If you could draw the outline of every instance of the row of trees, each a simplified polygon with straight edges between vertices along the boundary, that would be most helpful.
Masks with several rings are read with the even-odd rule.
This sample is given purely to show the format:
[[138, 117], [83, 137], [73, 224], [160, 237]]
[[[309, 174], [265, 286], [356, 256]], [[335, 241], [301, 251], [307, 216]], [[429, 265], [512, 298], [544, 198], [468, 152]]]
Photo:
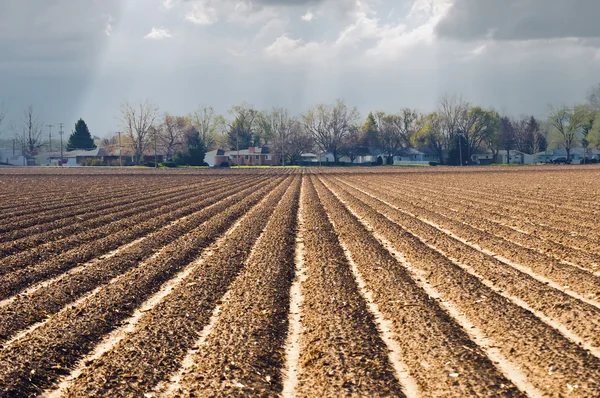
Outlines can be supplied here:
[[[50, 145], [50, 136], [47, 141], [43, 130], [44, 125], [34, 111], [33, 106], [29, 106], [23, 113], [20, 131], [15, 122], [11, 121], [8, 127], [17, 144], [22, 148], [22, 152], [29, 155], [37, 153], [44, 147]], [[66, 144], [66, 150], [84, 149], [88, 150], [96, 148], [96, 145], [85, 122], [81, 119], [79, 119]], [[0, 107], [0, 128], [2, 127], [6, 114], [3, 103]]]
[[[516, 150], [531, 154], [543, 151], [550, 145], [564, 148], [569, 156], [574, 147], [600, 147], [600, 84], [590, 90], [587, 103], [573, 106], [551, 107], [547, 120], [539, 120], [532, 116], [512, 118], [500, 114], [494, 110], [473, 105], [459, 97], [446, 95], [440, 98], [436, 111], [426, 114], [407, 108], [395, 113], [371, 112], [362, 123], [358, 111], [339, 100], [332, 104], [317, 104], [298, 116], [292, 116], [284, 107], [262, 112], [247, 104], [233, 106], [226, 115], [218, 115], [211, 106], [203, 106], [185, 117], [160, 112], [156, 105], [147, 100], [139, 103], [123, 102], [120, 118], [121, 133], [103, 140], [102, 146], [126, 145], [133, 154], [136, 163], [140, 163], [144, 155], [155, 150], [172, 160], [188, 164], [202, 164], [204, 152], [217, 148], [236, 150], [256, 146], [267, 146], [287, 162], [298, 162], [302, 154], [315, 151], [331, 153], [336, 163], [344, 155], [352, 161], [363, 154], [381, 155], [389, 160], [401, 151], [408, 148], [427, 148], [444, 163], [453, 164], [467, 163], [475, 153], [483, 149], [491, 151], [495, 157], [500, 150]], [[44, 144], [42, 131], [43, 127], [30, 106], [24, 113], [21, 133], [12, 122], [11, 129], [27, 153], [37, 152]], [[79, 119], [67, 145], [67, 149], [90, 149], [96, 147], [85, 121]], [[0, 106], [0, 126], [6, 114]]]
[[152, 142], [158, 142], [161, 151], [169, 158], [186, 151], [191, 139], [202, 142], [206, 149], [224, 148], [234, 150], [257, 146], [268, 146], [288, 162], [298, 162], [302, 154], [314, 151], [331, 153], [336, 163], [343, 155], [354, 161], [359, 155], [380, 154], [389, 159], [406, 148], [429, 148], [443, 163], [454, 164], [467, 163], [479, 150], [490, 150], [495, 158], [500, 150], [518, 150], [531, 155], [546, 150], [550, 145], [564, 148], [569, 155], [573, 147], [600, 147], [600, 84], [591, 90], [587, 103], [574, 106], [551, 107], [547, 120], [539, 120], [532, 116], [513, 118], [501, 115], [496, 111], [473, 105], [459, 97], [446, 95], [440, 98], [436, 111], [426, 114], [407, 108], [395, 113], [371, 112], [361, 124], [358, 110], [339, 100], [333, 104], [317, 104], [298, 117], [291, 116], [285, 108], [275, 108], [269, 111], [259, 111], [247, 104], [232, 107], [226, 116], [216, 114], [212, 107], [202, 107], [188, 116], [160, 115], [157, 108], [147, 101], [136, 106], [126, 102], [122, 111], [123, 130], [129, 136], [136, 154], [141, 155]]

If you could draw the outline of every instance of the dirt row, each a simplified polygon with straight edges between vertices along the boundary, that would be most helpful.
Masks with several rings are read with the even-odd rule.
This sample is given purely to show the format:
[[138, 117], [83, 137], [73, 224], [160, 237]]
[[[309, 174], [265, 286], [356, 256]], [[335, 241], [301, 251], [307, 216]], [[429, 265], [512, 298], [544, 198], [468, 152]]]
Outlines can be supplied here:
[[[583, 340], [596, 347], [600, 347], [600, 308], [581, 301], [533, 278], [529, 275], [518, 270], [449, 236], [443, 232], [405, 212], [404, 207], [392, 208], [379, 200], [368, 196], [355, 189], [350, 189], [336, 185], [337, 188], [361, 200], [372, 208], [387, 216], [392, 220], [446, 257], [469, 268], [475, 274], [500, 290], [527, 303], [530, 307], [563, 324], [570, 331], [577, 335]], [[386, 195], [378, 193], [373, 189], [373, 193], [383, 201]]]
[[[80, 197], [73, 198], [67, 197], [63, 201], [48, 207], [37, 206], [33, 208], [20, 209], [12, 214], [7, 214], [5, 217], [6, 223], [0, 229], [0, 233], [8, 232], [12, 229], [29, 227], [38, 223], [54, 220], [58, 210], [67, 216], [87, 215], [89, 209], [100, 210], [111, 204], [106, 202], [106, 192], [104, 195], [90, 198], [86, 196], [84, 200]], [[136, 189], [132, 190], [132, 187], [123, 187], [110, 193], [109, 201], [118, 201], [118, 204], [127, 203], [127, 198], [135, 196], [141, 191], [148, 194], [165, 188], [156, 182], [152, 182], [146, 186], [135, 186]]]
[[[86, 181], [66, 179], [62, 178], [58, 182], [45, 180], [42, 186], [37, 180], [35, 184], [25, 184], [21, 181], [13, 186], [15, 194], [1, 199], [3, 204], [0, 208], [0, 213], [4, 217], [14, 217], [32, 212], [41, 212], [53, 209], [61, 209], [65, 206], [79, 205], [84, 201], [94, 200], [99, 201], [105, 198], [107, 192], [111, 192], [112, 197], [117, 198], [131, 194], [131, 187], [160, 189], [181, 184], [167, 183], [155, 181], [147, 181], [142, 185], [139, 180], [129, 179], [125, 180], [121, 179], [106, 181], [101, 184], [92, 180]], [[49, 188], [56, 185], [56, 188]]]
[[104, 335], [108, 333], [129, 317], [146, 299], [159, 290], [162, 285], [198, 257], [206, 247], [210, 245], [242, 216], [258, 203], [272, 187], [266, 186], [250, 194], [183, 237], [164, 247], [158, 256], [147, 262], [143, 266], [132, 269], [112, 283], [106, 285], [94, 294], [74, 306], [66, 308], [26, 336], [0, 351], [0, 395], [30, 395], [38, 393], [51, 386], [62, 375], [66, 374], [82, 356], [90, 352]]
[[302, 222], [304, 242], [304, 263], [306, 278], [301, 287], [304, 299], [301, 309], [303, 329], [300, 338], [300, 349], [298, 379], [296, 394], [302, 397], [327, 397], [344, 395], [361, 396], [404, 396], [401, 386], [395, 376], [388, 357], [387, 347], [379, 335], [374, 318], [360, 294], [348, 262], [312, 183], [308, 178], [304, 178], [302, 189]]
[[78, 273], [70, 275], [42, 287], [34, 292], [27, 295], [20, 295], [13, 301], [7, 305], [0, 307], [0, 343], [26, 327], [43, 320], [47, 317], [59, 311], [66, 305], [130, 269], [146, 261], [155, 253], [159, 252], [162, 247], [167, 245], [189, 232], [199, 225], [223, 211], [233, 204], [247, 196], [249, 191], [241, 191], [199, 211], [176, 223], [168, 225], [140, 242], [121, 251], [114, 256], [88, 265]]
[[[33, 284], [58, 275], [70, 269], [107, 253], [119, 247], [158, 230], [169, 223], [200, 210], [234, 194], [244, 190], [252, 191], [261, 180], [253, 181], [244, 184], [234, 184], [235, 188], [225, 187], [212, 191], [205, 199], [192, 198], [175, 210], [168, 205], [151, 215], [147, 214], [138, 219], [132, 218], [125, 220], [127, 224], [124, 229], [118, 230], [103, 238], [85, 244], [35, 265], [27, 265], [23, 268], [18, 268], [14, 271], [4, 275], [0, 281], [0, 299], [5, 299], [25, 288]], [[15, 266], [19, 267], [18, 261]]]
[[[500, 193], [503, 197], [524, 198], [552, 206], [559, 204], [561, 208], [565, 208], [570, 211], [579, 212], [583, 209], [597, 215], [599, 214], [598, 206], [600, 202], [593, 192], [593, 188], [589, 183], [596, 177], [580, 174], [571, 176], [567, 175], [555, 175], [549, 177], [539, 173], [531, 173], [530, 178], [515, 178], [511, 176], [507, 178], [494, 179], [497, 184], [490, 185], [483, 181], [474, 181], [466, 187], [464, 179], [456, 182], [451, 178], [445, 178], [444, 183], [446, 187], [460, 191], [466, 191], [474, 193], [482, 193], [496, 196]], [[575, 180], [581, 180], [583, 184], [579, 184], [573, 185]], [[581, 189], [590, 191], [589, 195], [584, 194]], [[564, 185], [564, 181], [569, 181], [568, 185]], [[502, 189], [498, 190], [499, 185]]]
[[[525, 232], [532, 235], [556, 242], [566, 246], [572, 247], [581, 251], [588, 251], [600, 256], [600, 245], [598, 240], [580, 233], [576, 233], [571, 230], [560, 223], [550, 225], [547, 220], [542, 217], [541, 220], [533, 220], [527, 215], [511, 215], [507, 208], [491, 203], [482, 203], [473, 198], [468, 199], [456, 194], [442, 193], [438, 190], [425, 188], [421, 190], [435, 198], [439, 198], [442, 194], [444, 198], [459, 203], [469, 209], [470, 214], [475, 213], [484, 215], [491, 220]], [[399, 186], [395, 181], [385, 181], [395, 186]], [[409, 190], [408, 186], [404, 185], [398, 189], [405, 190]], [[584, 228], [584, 232], [591, 230]], [[417, 192], [417, 196], [423, 194]], [[554, 213], [560, 214], [560, 210]], [[365, 180], [360, 179], [361, 182]]]
[[[502, 238], [476, 228], [472, 227], [465, 223], [442, 215], [416, 204], [400, 199], [397, 195], [385, 193], [380, 189], [375, 188], [373, 184], [366, 184], [368, 191], [375, 196], [407, 212], [404, 218], [414, 222], [414, 216], [422, 220], [431, 222], [453, 233], [463, 239], [483, 249], [508, 259], [512, 262], [522, 265], [530, 269], [536, 275], [540, 275], [562, 286], [568, 286], [568, 289], [575, 292], [581, 296], [600, 303], [600, 277], [594, 275], [590, 272], [559, 261], [552, 257], [513, 243]], [[462, 247], [463, 253], [468, 252], [493, 262], [500, 266], [500, 262], [449, 237], [442, 232], [430, 226], [421, 226], [428, 232], [423, 232], [423, 236], [438, 236], [442, 239], [447, 239], [449, 247], [457, 244]], [[511, 266], [501, 266], [509, 271]], [[448, 252], [448, 256], [454, 256]], [[576, 316], [573, 312], [569, 313]]]
[[189, 397], [209, 395], [232, 396], [277, 396], [283, 389], [282, 371], [285, 362], [284, 345], [287, 337], [290, 288], [294, 275], [294, 249], [301, 178], [296, 177], [295, 182], [280, 202], [255, 247], [246, 265], [229, 290], [227, 299], [221, 307], [217, 320], [197, 353], [192, 356], [193, 365], [182, 378], [180, 390], [176, 394]]
[[[138, 197], [131, 198], [126, 203], [97, 212], [91, 217], [75, 222], [71, 219], [65, 219], [40, 226], [31, 227], [36, 231], [17, 230], [15, 235], [23, 236], [19, 239], [9, 238], [9, 241], [0, 243], [0, 259], [50, 242], [54, 244], [68, 240], [78, 233], [88, 233], [92, 230], [102, 227], [108, 227], [111, 223], [119, 221], [130, 216], [150, 210], [161, 206], [168, 202], [178, 201], [182, 198], [189, 197], [194, 194], [199, 194], [222, 184], [221, 181], [206, 185], [201, 188], [194, 187], [182, 189], [178, 188], [166, 191], [156, 195], [144, 194]], [[64, 249], [54, 249], [50, 248], [44, 250], [44, 254], [64, 251]], [[82, 243], [79, 236], [77, 242]]]
[[[97, 242], [116, 234], [123, 233], [139, 224], [162, 214], [171, 212], [174, 205], [181, 208], [196, 204], [201, 200], [211, 198], [213, 186], [205, 190], [199, 191], [192, 190], [164, 198], [160, 201], [144, 206], [140, 206], [140, 211], [126, 218], [121, 219], [113, 223], [108, 223], [97, 228], [92, 228], [65, 238], [49, 242], [27, 250], [10, 255], [0, 260], [0, 275], [42, 262], [49, 261], [58, 256], [65, 255], [70, 251], [93, 241]], [[228, 185], [224, 184], [217, 188], [227, 190]]]
[[[394, 336], [401, 349], [402, 360], [407, 366], [412, 377], [416, 379], [419, 391], [428, 396], [483, 396], [500, 395], [520, 396], [521, 394], [512, 383], [498, 371], [482, 350], [478, 347], [452, 318], [441, 308], [437, 302], [418, 286], [406, 269], [390, 254], [343, 204], [319, 181], [317, 185], [317, 190], [341, 240], [348, 249], [349, 253], [365, 283], [368, 290], [373, 293], [373, 300], [386, 319], [392, 321]], [[339, 192], [344, 199], [351, 200], [353, 196]]]
[[[523, 232], [517, 228], [510, 227], [495, 219], [491, 214], [482, 211], [474, 212], [468, 205], [464, 205], [441, 193], [433, 196], [417, 188], [404, 186], [400, 187], [388, 181], [389, 193], [400, 200], [420, 205], [455, 220], [501, 237], [528, 248], [553, 257], [558, 260], [564, 260], [576, 264], [593, 272], [597, 271], [600, 267], [600, 255], [561, 244], [551, 240], [543, 239], [535, 235]], [[361, 184], [365, 184], [365, 180], [361, 180]]]
[[245, 216], [233, 230], [224, 236], [222, 241], [209, 257], [204, 258], [159, 304], [144, 314], [138, 323], [135, 331], [123, 339], [118, 345], [84, 369], [80, 377], [74, 380], [66, 395], [75, 397], [86, 396], [122, 396], [135, 395], [135, 391], [149, 391], [158, 383], [177, 371], [187, 351], [193, 347], [200, 333], [207, 323], [214, 308], [244, 264], [252, 248], [282, 196], [291, 183], [290, 178], [271, 192], [262, 202]]
[[449, 259], [427, 246], [424, 242], [354, 196], [347, 196], [354, 199], [348, 206], [354, 211], [369, 225], [391, 244], [394, 249], [402, 253], [418, 275], [439, 291], [443, 299], [448, 301], [464, 314], [470, 322], [492, 341], [498, 349], [510, 362], [514, 363], [533, 385], [550, 396], [560, 396], [570, 394], [574, 396], [594, 396], [600, 394], [600, 360], [543, 322], [528, 311], [512, 303], [486, 286], [476, 277], [467, 273]]
[[[541, 225], [549, 224], [566, 232], [571, 233], [573, 232], [596, 239], [600, 239], [600, 232], [596, 231], [597, 227], [593, 221], [597, 218], [592, 214], [587, 214], [583, 210], [570, 212], [562, 207], [560, 202], [554, 204], [550, 206], [545, 206], [544, 202], [532, 201], [532, 203], [528, 203], [526, 197], [512, 198], [505, 198], [500, 193], [495, 195], [491, 194], [473, 193], [469, 193], [462, 189], [457, 189], [455, 193], [448, 189], [444, 189], [444, 194], [482, 204], [486, 206], [491, 207], [504, 214], [520, 218]], [[439, 193], [439, 187], [429, 186], [430, 189]], [[419, 184], [427, 189], [428, 184]], [[532, 207], [536, 209], [535, 213], [531, 211]]]

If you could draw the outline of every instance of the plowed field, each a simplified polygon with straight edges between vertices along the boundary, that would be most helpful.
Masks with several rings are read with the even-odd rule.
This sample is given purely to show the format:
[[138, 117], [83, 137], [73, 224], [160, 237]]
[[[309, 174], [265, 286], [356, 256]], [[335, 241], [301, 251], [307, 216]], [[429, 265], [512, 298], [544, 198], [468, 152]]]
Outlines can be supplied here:
[[209, 396], [358, 397], [467, 397], [471, 396], [600, 397], [600, 167], [570, 166], [524, 168], [416, 168], [225, 170], [0, 169], [0, 397], [205, 397]]

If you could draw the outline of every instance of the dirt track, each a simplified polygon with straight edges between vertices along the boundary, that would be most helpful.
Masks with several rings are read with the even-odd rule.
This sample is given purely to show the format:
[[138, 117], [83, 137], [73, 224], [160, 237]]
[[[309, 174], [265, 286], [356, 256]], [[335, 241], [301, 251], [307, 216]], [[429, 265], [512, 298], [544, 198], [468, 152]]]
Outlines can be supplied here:
[[600, 397], [600, 167], [538, 167], [534, 168], [306, 169], [203, 171], [6, 169], [0, 173], [0, 185], [8, 189], [0, 194], [0, 384], [0, 397], [45, 395], [53, 397], [270, 396], [326, 397], [333, 396], [511, 396]]

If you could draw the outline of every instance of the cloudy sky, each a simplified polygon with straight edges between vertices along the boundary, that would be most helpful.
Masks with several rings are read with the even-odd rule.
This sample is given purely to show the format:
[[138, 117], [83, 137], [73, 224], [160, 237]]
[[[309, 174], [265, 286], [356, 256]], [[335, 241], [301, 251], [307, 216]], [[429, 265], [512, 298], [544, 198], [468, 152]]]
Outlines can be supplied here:
[[[7, 120], [19, 121], [24, 108], [31, 103], [46, 124], [67, 123], [70, 128], [80, 116], [87, 121], [93, 134], [103, 136], [118, 129], [119, 104], [124, 100], [138, 101], [149, 97], [164, 111], [185, 115], [201, 104], [213, 105], [218, 112], [225, 112], [232, 105], [246, 102], [265, 110], [277, 104], [298, 114], [313, 104], [342, 98], [365, 114], [370, 110], [396, 111], [405, 106], [431, 111], [442, 93], [455, 93], [472, 102], [513, 115], [529, 113], [544, 117], [549, 103], [568, 104], [584, 100], [587, 89], [600, 81], [600, 1], [594, 0], [56, 0], [0, 0], [0, 97], [8, 111]], [[9, 135], [5, 124], [3, 137]]]

